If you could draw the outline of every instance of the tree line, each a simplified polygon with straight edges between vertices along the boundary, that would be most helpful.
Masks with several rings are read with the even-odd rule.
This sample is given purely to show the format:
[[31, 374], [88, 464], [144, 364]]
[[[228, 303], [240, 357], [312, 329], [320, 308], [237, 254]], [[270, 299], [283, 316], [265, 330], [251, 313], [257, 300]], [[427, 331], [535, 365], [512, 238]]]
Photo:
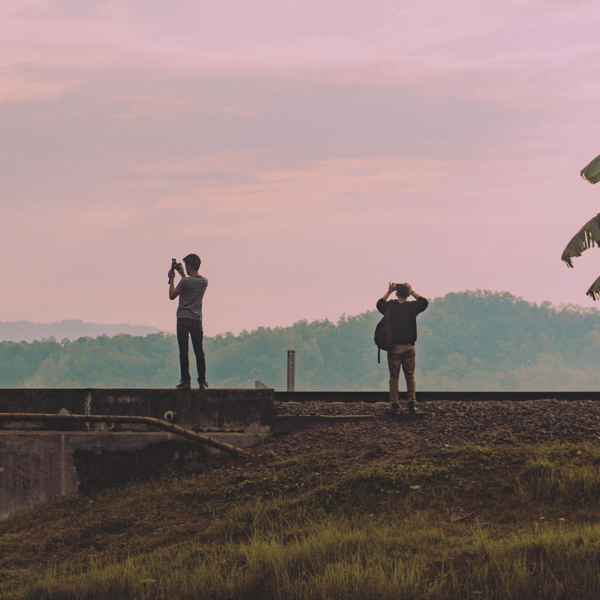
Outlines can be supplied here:
[[[433, 300], [418, 321], [417, 386], [423, 390], [600, 390], [600, 314], [599, 310], [570, 306], [552, 307], [549, 303], [533, 304], [506, 293], [478, 292], [453, 293]], [[236, 335], [229, 333], [205, 338], [209, 385], [213, 387], [253, 387], [256, 379], [278, 389], [286, 389], [286, 354], [288, 349], [296, 349], [296, 387], [300, 390], [365, 390], [386, 389], [388, 376], [385, 355], [379, 365], [372, 334], [381, 315], [374, 310], [355, 316], [342, 316], [336, 324], [328, 320], [300, 321], [289, 327], [263, 327]], [[121, 335], [58, 341], [52, 338], [31, 342], [0, 342], [0, 387], [173, 387], [178, 381], [179, 370], [177, 344], [174, 336], [158, 333], [142, 336]]]

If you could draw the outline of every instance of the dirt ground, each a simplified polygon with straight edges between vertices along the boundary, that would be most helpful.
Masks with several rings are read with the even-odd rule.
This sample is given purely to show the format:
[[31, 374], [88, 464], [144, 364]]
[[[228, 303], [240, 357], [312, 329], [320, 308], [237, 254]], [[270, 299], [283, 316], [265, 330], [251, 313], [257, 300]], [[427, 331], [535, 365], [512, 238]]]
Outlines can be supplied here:
[[417, 409], [423, 416], [423, 420], [403, 420], [386, 413], [388, 403], [357, 403], [295, 402], [277, 403], [276, 410], [279, 415], [374, 415], [372, 420], [347, 423], [318, 423], [299, 431], [281, 435], [254, 451], [260, 456], [290, 457], [310, 453], [325, 453], [336, 462], [369, 462], [374, 454], [392, 459], [399, 454], [424, 452], [432, 448], [461, 446], [466, 444], [493, 445], [525, 445], [559, 441], [575, 443], [588, 442], [600, 442], [600, 403], [592, 401], [537, 400], [533, 401], [488, 401], [484, 402], [436, 401], [418, 403]]

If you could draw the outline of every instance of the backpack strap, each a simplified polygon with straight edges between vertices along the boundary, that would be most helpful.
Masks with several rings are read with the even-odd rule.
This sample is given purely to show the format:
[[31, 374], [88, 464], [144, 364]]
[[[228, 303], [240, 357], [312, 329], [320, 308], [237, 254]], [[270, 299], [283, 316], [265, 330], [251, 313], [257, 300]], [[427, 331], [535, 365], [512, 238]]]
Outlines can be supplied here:
[[[386, 313], [384, 315], [388, 320], [390, 324], [390, 328], [391, 326], [391, 319], [392, 307], [390, 306], [386, 309]], [[381, 362], [380, 358], [381, 350], [381, 349], [378, 345], [378, 364], [382, 363]]]

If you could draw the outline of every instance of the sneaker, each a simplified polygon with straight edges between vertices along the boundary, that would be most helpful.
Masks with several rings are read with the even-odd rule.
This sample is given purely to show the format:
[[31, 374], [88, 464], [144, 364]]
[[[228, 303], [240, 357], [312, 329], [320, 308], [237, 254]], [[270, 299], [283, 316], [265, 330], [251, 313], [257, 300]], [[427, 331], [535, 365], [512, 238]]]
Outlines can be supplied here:
[[399, 411], [400, 406], [399, 406], [398, 402], [392, 402], [389, 409], [390, 413], [395, 414]]
[[200, 390], [205, 389], [207, 389], [209, 386], [207, 382], [206, 381], [202, 382], [199, 381], [199, 388]]
[[412, 399], [411, 401], [408, 401], [408, 410], [410, 414], [416, 414], [415, 403]]
[[190, 389], [191, 387], [190, 381], [187, 381], [181, 380], [179, 384], [176, 387], [176, 389], [181, 390]]

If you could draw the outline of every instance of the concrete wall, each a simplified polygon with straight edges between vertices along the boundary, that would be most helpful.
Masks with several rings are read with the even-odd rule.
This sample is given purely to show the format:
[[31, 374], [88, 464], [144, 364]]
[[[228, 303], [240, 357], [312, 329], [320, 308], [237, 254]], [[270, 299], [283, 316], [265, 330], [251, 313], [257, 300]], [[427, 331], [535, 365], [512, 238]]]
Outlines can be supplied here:
[[[173, 423], [199, 431], [232, 431], [258, 433], [270, 433], [274, 423], [274, 390], [258, 390], [224, 389], [183, 391], [155, 389], [0, 389], [0, 412], [33, 412], [58, 414], [63, 411], [73, 414], [114, 415], [137, 415], [164, 418], [169, 411], [175, 415]], [[139, 429], [139, 427], [121, 425], [119, 429]], [[6, 421], [4, 428], [13, 427]], [[20, 423], [18, 428], [22, 429], [25, 425]]]
[[[174, 414], [172, 421], [186, 428], [211, 432], [210, 436], [244, 448], [257, 443], [260, 437], [274, 430], [274, 390], [203, 390], [179, 391], [175, 390], [111, 389], [0, 389], [0, 413], [62, 413], [97, 415], [140, 415], [164, 419], [167, 412]], [[150, 429], [145, 426], [122, 424], [113, 431], [100, 431], [96, 425], [87, 428], [85, 424], [66, 424], [63, 431], [55, 431], [57, 424], [0, 421], [0, 521], [24, 509], [77, 496], [81, 479], [76, 467], [76, 453], [89, 452], [110, 456], [117, 452], [137, 453], [153, 445], [178, 442], [189, 449], [190, 443], [175, 435]], [[205, 452], [216, 452], [203, 446]]]
[[[182, 441], [181, 437], [166, 432], [65, 432], [43, 431], [0, 431], [0, 520], [4, 520], [21, 511], [48, 503], [77, 497], [82, 477], [87, 475], [77, 470], [77, 461], [80, 466], [84, 461], [76, 459], [86, 453], [96, 453], [100, 462], [103, 456], [114, 462], [114, 456], [120, 453], [136, 454], [151, 446], [166, 445], [165, 452], [173, 454], [195, 447], [193, 443]], [[231, 433], [212, 433], [212, 437], [240, 447], [249, 447], [260, 442], [261, 436], [257, 434]], [[215, 454], [220, 451], [201, 446], [200, 452]]]

